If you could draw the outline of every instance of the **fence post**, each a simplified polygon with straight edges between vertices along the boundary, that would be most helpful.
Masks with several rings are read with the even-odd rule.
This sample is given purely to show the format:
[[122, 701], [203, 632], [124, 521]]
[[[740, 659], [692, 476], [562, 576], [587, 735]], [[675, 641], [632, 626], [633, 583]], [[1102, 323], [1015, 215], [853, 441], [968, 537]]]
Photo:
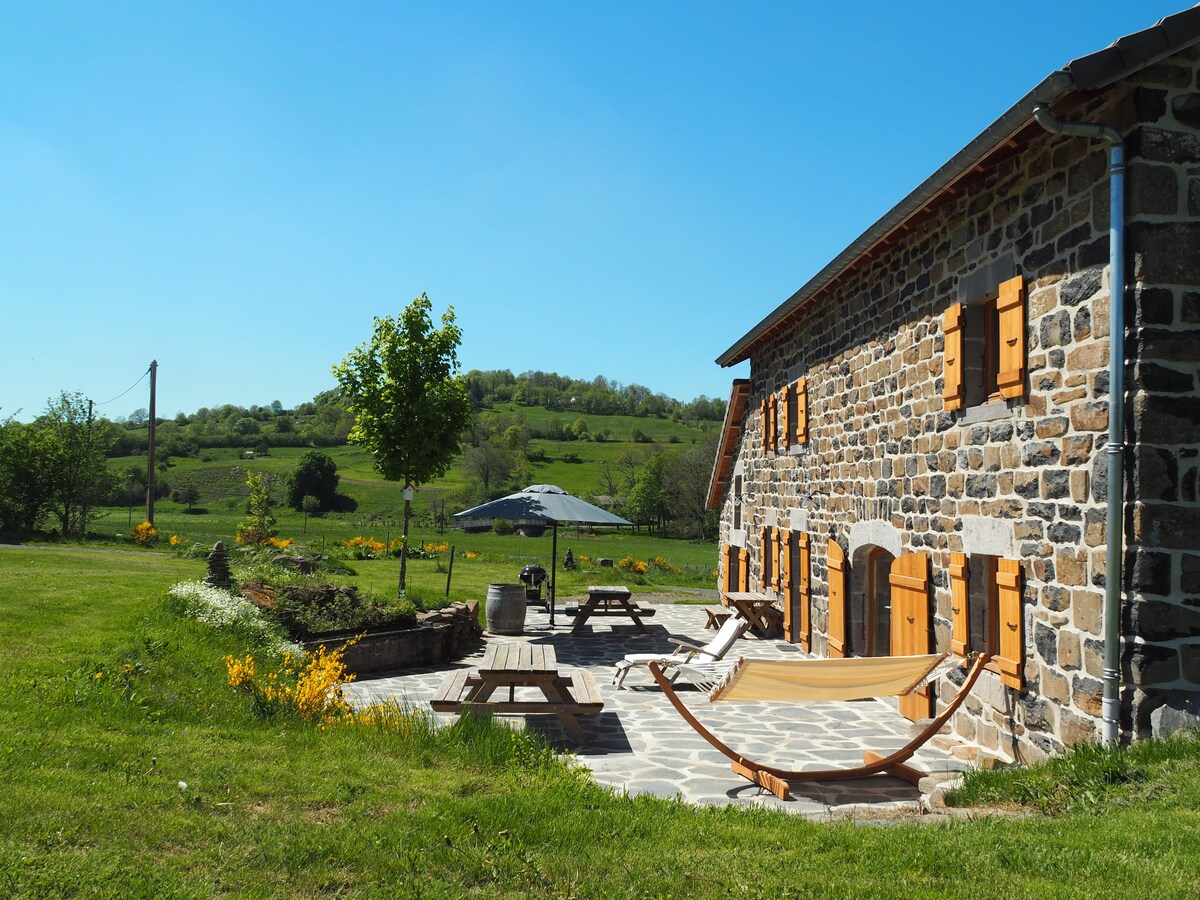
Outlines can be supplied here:
[[448, 597], [450, 591], [452, 574], [455, 555], [455, 547], [451, 545], [447, 577], [445, 596]]

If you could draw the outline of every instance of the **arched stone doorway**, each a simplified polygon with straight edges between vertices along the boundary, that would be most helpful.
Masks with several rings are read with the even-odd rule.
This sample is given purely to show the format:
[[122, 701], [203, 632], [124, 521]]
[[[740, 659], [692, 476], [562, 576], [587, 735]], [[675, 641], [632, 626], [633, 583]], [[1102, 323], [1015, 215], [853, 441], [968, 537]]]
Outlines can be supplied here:
[[891, 618], [892, 608], [889, 574], [892, 564], [902, 551], [901, 535], [889, 522], [882, 520], [867, 520], [853, 524], [849, 536], [849, 557], [851, 573], [848, 596], [847, 631], [849, 656], [887, 656], [893, 653]]
[[892, 655], [891, 591], [889, 575], [895, 556], [887, 549], [870, 543], [856, 548], [852, 556], [847, 631], [849, 655], [867, 657]]

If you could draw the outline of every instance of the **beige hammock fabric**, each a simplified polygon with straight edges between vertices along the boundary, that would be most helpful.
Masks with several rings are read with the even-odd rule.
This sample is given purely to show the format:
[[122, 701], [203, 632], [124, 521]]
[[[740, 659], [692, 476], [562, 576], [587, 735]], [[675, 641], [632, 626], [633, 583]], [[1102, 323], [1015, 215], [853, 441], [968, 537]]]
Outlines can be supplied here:
[[[711, 689], [709, 701], [793, 701], [854, 700], [906, 694], [940, 674], [940, 668], [948, 658], [947, 653], [916, 656], [793, 660], [739, 659], [732, 663], [683, 664], [678, 667], [693, 683]], [[959, 667], [962, 661], [951, 659], [945, 668]]]

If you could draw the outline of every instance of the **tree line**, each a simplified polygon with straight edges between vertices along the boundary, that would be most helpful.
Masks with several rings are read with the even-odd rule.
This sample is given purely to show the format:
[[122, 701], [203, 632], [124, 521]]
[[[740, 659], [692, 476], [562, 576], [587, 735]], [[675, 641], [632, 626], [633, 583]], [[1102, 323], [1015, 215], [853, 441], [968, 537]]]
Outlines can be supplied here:
[[[132, 465], [122, 472], [110, 471], [105, 458], [137, 455], [148, 450], [148, 414], [143, 408], [112, 420], [97, 415], [83, 394], [63, 391], [32, 423], [0, 418], [0, 533], [27, 534], [41, 528], [65, 535], [85, 534], [100, 505], [125, 505], [131, 497], [145, 497], [146, 466]], [[549, 372], [472, 371], [462, 378], [475, 409], [463, 439], [463, 463], [471, 483], [453, 499], [469, 506], [529, 483], [530, 462], [544, 459], [544, 451], [529, 446], [533, 438], [561, 441], [615, 439], [604, 425], [590, 427], [582, 415], [629, 415], [699, 424], [723, 417], [724, 403], [701, 396], [686, 404], [638, 385], [623, 386], [600, 375], [588, 383]], [[329, 447], [345, 445], [355, 421], [340, 391], [332, 389], [290, 410], [279, 402], [245, 407], [228, 404], [156, 420], [156, 449], [160, 473], [165, 473], [170, 457], [202, 457], [207, 449], [238, 447], [265, 451], [272, 447]], [[705, 516], [687, 485], [706, 484], [712, 458], [707, 436], [700, 443], [664, 450], [629, 448], [615, 465], [606, 464], [592, 497], [633, 521], [671, 533], [705, 535]], [[512, 402], [570, 413], [536, 423], [484, 409], [487, 404]], [[191, 505], [198, 499], [194, 488], [185, 485], [173, 492], [164, 477], [156, 478], [157, 495]], [[650, 443], [650, 438], [635, 426], [628, 438], [636, 443]]]
[[540, 371], [528, 371], [515, 376], [510, 370], [471, 370], [465, 376], [469, 395], [477, 409], [490, 404], [514, 402], [524, 406], [539, 406], [556, 412], [567, 411], [596, 415], [624, 415], [640, 417], [669, 418], [686, 423], [699, 420], [720, 421], [724, 415], [724, 401], [702, 395], [685, 403], [636, 383], [625, 385], [601, 375], [587, 381]]

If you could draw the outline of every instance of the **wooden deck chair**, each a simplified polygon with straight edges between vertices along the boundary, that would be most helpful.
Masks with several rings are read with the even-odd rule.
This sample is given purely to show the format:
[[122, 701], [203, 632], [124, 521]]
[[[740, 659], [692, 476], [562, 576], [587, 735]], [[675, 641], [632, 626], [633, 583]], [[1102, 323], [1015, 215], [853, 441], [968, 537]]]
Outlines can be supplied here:
[[[770, 701], [853, 700], [905, 694], [924, 685], [946, 669], [962, 666], [965, 661], [947, 659], [946, 654], [911, 657], [883, 657], [778, 661], [740, 659], [733, 663], [682, 666], [692, 682], [713, 685], [709, 701], [764, 700]], [[969, 694], [990, 656], [979, 655], [965, 680], [945, 710], [900, 749], [887, 755], [866, 751], [862, 767], [827, 770], [788, 770], [755, 762], [736, 752], [705, 728], [685, 706], [660, 665], [655, 660], [648, 663], [649, 670], [675, 709], [705, 740], [731, 760], [731, 769], [785, 801], [791, 798], [788, 781], [814, 781], [854, 779], [884, 773], [915, 783], [926, 774], [903, 764], [945, 724]]]
[[636, 665], [647, 665], [654, 661], [671, 671], [664, 676], [672, 683], [679, 674], [678, 664], [692, 661], [719, 662], [750, 626], [750, 622], [739, 616], [730, 616], [709, 643], [703, 646], [691, 643], [678, 638], [668, 638], [669, 642], [677, 645], [672, 654], [648, 653], [628, 654], [616, 664], [613, 680], [618, 689], [623, 689], [623, 682], [630, 669]]

